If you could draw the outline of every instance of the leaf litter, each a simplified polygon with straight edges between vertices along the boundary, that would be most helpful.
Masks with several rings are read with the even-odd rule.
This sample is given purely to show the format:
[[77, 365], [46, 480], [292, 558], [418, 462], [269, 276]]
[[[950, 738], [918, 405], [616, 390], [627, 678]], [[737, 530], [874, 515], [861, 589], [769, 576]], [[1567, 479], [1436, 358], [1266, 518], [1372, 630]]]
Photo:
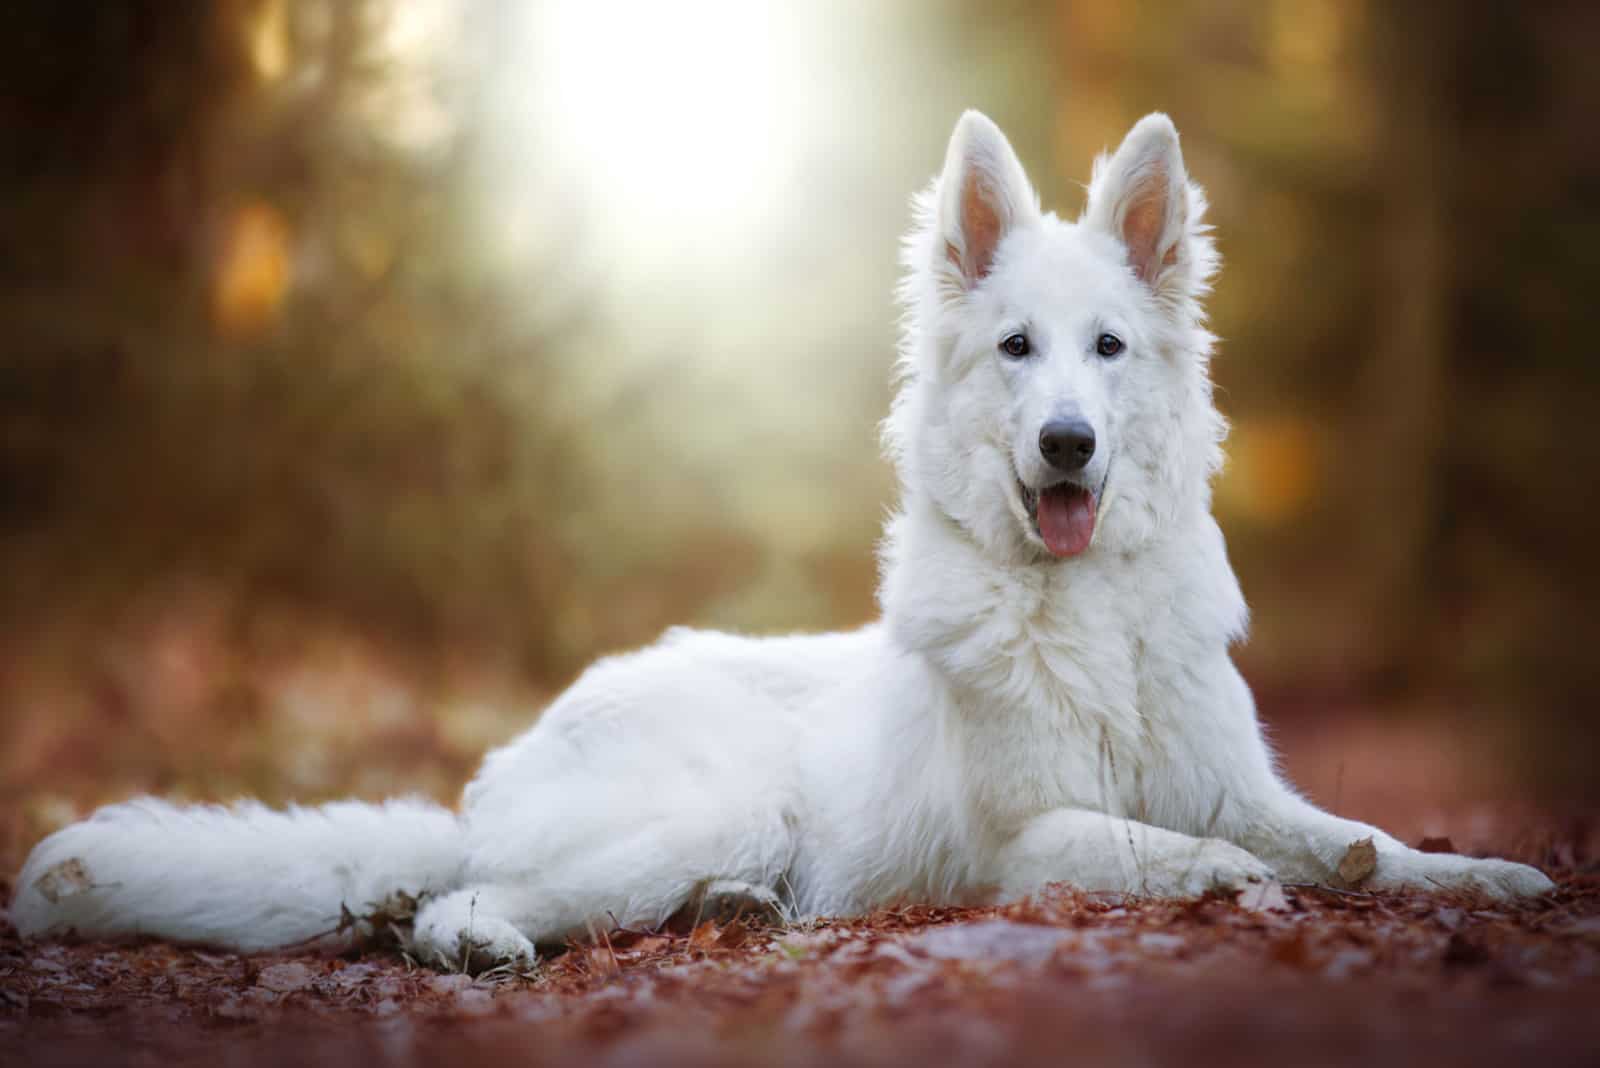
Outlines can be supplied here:
[[885, 909], [863, 918], [786, 925], [748, 914], [647, 931], [613, 928], [547, 956], [528, 973], [445, 974], [417, 967], [400, 949], [416, 901], [396, 897], [348, 917], [344, 933], [366, 934], [343, 953], [302, 951], [254, 957], [158, 944], [24, 944], [7, 925], [0, 933], [0, 1062], [212, 1063], [225, 1048], [229, 1063], [499, 1064], [533, 1057], [541, 1063], [1057, 1063], [1065, 1057], [1098, 1064], [1208, 1059], [1244, 1064], [1403, 1063], [1440, 1059], [1485, 1065], [1532, 1056], [1581, 1060], [1600, 1048], [1600, 869], [1592, 844], [1569, 846], [1525, 859], [1573, 858], [1555, 871], [1560, 888], [1544, 901], [1507, 905], [1464, 894], [1402, 894], [1263, 882], [1238, 895], [1177, 902], [1053, 891], [1009, 907]]
[[92, 888], [94, 884], [82, 860], [77, 857], [71, 857], [50, 867], [34, 880], [33, 887], [48, 901], [53, 904]]
[[1337, 867], [1337, 874], [1343, 886], [1350, 888], [1357, 887], [1376, 871], [1378, 856], [1374, 840], [1371, 836], [1352, 842], [1341, 859]]

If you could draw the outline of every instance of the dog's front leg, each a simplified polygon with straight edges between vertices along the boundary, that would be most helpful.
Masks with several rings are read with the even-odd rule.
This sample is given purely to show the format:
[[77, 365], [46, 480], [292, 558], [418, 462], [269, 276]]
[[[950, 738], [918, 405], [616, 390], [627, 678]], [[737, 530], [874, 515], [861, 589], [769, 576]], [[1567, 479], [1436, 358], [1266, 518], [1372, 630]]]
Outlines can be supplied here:
[[[1275, 782], [1264, 800], [1247, 808], [1251, 812], [1241, 833], [1228, 836], [1269, 863], [1283, 880], [1325, 883], [1337, 886], [1353, 881], [1369, 889], [1472, 890], [1500, 898], [1535, 896], [1554, 888], [1550, 879], [1530, 866], [1498, 859], [1482, 859], [1444, 853], [1425, 853], [1407, 846], [1378, 828], [1329, 814]], [[1364, 844], [1370, 840], [1374, 851], [1366, 853]]]
[[1158, 896], [1195, 896], [1214, 889], [1233, 890], [1252, 882], [1273, 878], [1270, 867], [1240, 847], [1215, 838], [1199, 838], [1088, 810], [1056, 809], [1034, 818], [999, 852], [996, 877], [1002, 902], [1024, 897], [1051, 883], [1066, 883], [1083, 890]]
[[[1207, 784], [1203, 790], [1191, 790], [1180, 809], [1206, 815], [1196, 824], [1261, 858], [1285, 881], [1322, 883], [1338, 886], [1353, 882], [1372, 889], [1475, 890], [1503, 898], [1538, 895], [1552, 888], [1550, 880], [1533, 868], [1510, 862], [1420, 852], [1375, 827], [1329, 814], [1298, 795], [1277, 773], [1261, 732], [1249, 688], [1225, 654], [1217, 656], [1211, 669], [1190, 674], [1206, 684], [1196, 692], [1205, 699], [1187, 708], [1179, 721], [1195, 766], [1206, 770], [1191, 781]], [[1359, 847], [1342, 876], [1339, 869], [1354, 845], [1371, 841], [1372, 854]]]

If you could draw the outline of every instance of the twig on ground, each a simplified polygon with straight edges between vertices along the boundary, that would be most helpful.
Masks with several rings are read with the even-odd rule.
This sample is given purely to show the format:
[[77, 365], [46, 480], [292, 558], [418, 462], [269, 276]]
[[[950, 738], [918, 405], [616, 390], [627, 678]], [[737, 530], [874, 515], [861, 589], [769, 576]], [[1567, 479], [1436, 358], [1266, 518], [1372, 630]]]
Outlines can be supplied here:
[[611, 910], [607, 910], [606, 914], [613, 924], [612, 930], [616, 932], [641, 937], [649, 937], [660, 933], [660, 926], [654, 929], [636, 929], [627, 927], [621, 924]]
[[1284, 882], [1279, 884], [1286, 889], [1309, 890], [1320, 891], [1347, 897], [1362, 898], [1376, 900], [1378, 895], [1365, 891], [1344, 889], [1325, 884], [1310, 882]]

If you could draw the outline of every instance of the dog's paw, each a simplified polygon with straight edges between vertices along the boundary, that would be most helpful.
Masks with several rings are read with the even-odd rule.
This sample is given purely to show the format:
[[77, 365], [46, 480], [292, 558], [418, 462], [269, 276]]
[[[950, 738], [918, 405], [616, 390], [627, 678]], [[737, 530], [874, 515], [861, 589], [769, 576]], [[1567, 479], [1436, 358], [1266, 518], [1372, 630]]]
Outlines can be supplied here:
[[454, 900], [463, 895], [451, 895], [426, 905], [418, 916], [411, 940], [412, 951], [422, 961], [447, 971], [464, 971], [476, 974], [503, 965], [521, 968], [531, 967], [538, 961], [535, 945], [507, 920], [479, 913], [470, 900]]
[[1140, 891], [1156, 896], [1193, 897], [1212, 892], [1236, 892], [1251, 884], [1273, 880], [1276, 874], [1266, 863], [1247, 851], [1220, 839], [1197, 839], [1193, 845], [1176, 851], [1147, 866], [1142, 874]]
[[419, 958], [436, 967], [449, 971], [463, 971], [475, 975], [499, 966], [530, 968], [538, 961], [534, 945], [508, 922], [493, 918], [477, 920], [471, 929], [459, 929], [452, 932], [440, 931], [417, 932], [412, 944]]
[[1530, 866], [1498, 859], [1479, 859], [1451, 854], [1428, 854], [1412, 852], [1401, 858], [1381, 860], [1375, 876], [1364, 885], [1379, 889], [1447, 890], [1477, 892], [1498, 900], [1508, 900], [1540, 896], [1554, 890], [1555, 884], [1541, 872]]

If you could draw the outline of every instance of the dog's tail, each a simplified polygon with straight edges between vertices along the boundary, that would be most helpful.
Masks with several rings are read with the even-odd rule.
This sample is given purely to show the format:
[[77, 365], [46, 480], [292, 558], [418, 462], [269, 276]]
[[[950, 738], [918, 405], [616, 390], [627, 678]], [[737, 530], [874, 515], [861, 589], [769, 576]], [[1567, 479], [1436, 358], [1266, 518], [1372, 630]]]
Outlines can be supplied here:
[[26, 937], [74, 933], [89, 938], [146, 935], [248, 951], [349, 938], [353, 919], [372, 912], [399, 890], [414, 896], [457, 888], [465, 855], [461, 828], [454, 813], [427, 802], [409, 799], [370, 804], [348, 801], [278, 812], [253, 801], [224, 806], [177, 806], [150, 798], [104, 807], [88, 819], [65, 828], [37, 844], [20, 874], [10, 912], [13, 925]]

